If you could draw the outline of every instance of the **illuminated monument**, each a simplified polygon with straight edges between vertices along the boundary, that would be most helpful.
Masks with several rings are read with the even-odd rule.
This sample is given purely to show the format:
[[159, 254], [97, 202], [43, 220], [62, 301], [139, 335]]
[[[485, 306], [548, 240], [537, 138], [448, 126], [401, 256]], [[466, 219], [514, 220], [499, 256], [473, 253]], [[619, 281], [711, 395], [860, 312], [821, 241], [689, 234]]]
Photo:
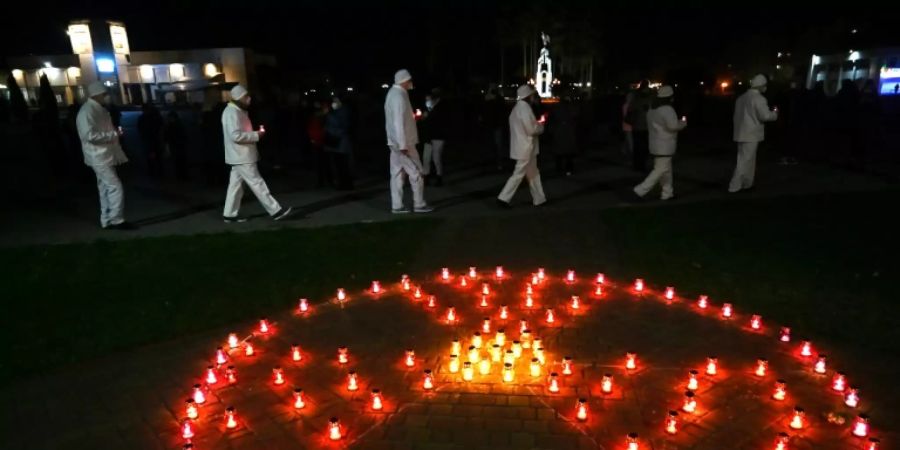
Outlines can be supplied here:
[[553, 80], [552, 63], [547, 46], [551, 40], [548, 35], [542, 32], [543, 47], [541, 50], [537, 65], [537, 73], [535, 79], [535, 86], [538, 93], [541, 98], [548, 98], [552, 97], [552, 88]]

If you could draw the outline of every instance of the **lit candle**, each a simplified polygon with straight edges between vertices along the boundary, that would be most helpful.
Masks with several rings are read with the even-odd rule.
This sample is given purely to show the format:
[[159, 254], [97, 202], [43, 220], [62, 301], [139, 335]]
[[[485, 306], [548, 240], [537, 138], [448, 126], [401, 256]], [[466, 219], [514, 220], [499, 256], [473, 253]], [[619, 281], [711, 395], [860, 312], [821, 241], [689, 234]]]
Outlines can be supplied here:
[[782, 401], [786, 398], [786, 382], [782, 379], [778, 379], [775, 384], [775, 388], [772, 396], [773, 400]]
[[700, 309], [706, 309], [708, 306], [708, 296], [704, 295], [701, 295], [698, 300], [697, 304]]
[[479, 305], [481, 308], [485, 308], [489, 306], [489, 305], [487, 301], [487, 297], [486, 295], [482, 295]]
[[226, 410], [225, 414], [226, 422], [226, 429], [233, 429], [237, 427], [236, 414], [234, 406], [229, 406]]
[[837, 392], [843, 392], [846, 388], [846, 377], [844, 373], [838, 371], [833, 378], [832, 383], [832, 389]]
[[352, 370], [348, 372], [347, 381], [347, 390], [352, 392], [358, 390], [357, 376], [356, 372]]
[[420, 287], [417, 286], [414, 292], [414, 297], [417, 301], [418, 300], [422, 298], [422, 293]]
[[381, 293], [381, 287], [380, 282], [376, 280], [377, 281], [372, 281], [371, 288], [371, 292], [376, 295]]
[[721, 313], [723, 318], [728, 319], [732, 317], [733, 313], [733, 306], [729, 303], [724, 303], [722, 307]]
[[569, 283], [574, 283], [575, 279], [575, 271], [573, 270], [568, 270], [566, 278], [566, 282]]
[[476, 279], [477, 277], [477, 272], [475, 267], [469, 267], [468, 276], [472, 279]]
[[761, 316], [759, 315], [753, 315], [751, 318], [750, 323], [750, 327], [755, 330], [757, 330], [761, 329], [762, 322], [761, 321]]
[[450, 373], [458, 373], [459, 371], [459, 358], [457, 354], [451, 354], [450, 356], [450, 360], [448, 364], [448, 369]]
[[414, 350], [408, 348], [405, 352], [405, 365], [408, 367], [413, 367], [415, 364], [415, 354]]
[[795, 407], [790, 424], [790, 428], [799, 430], [804, 428], [805, 422], [804, 418], [805, 414], [803, 408], [799, 407]]
[[434, 385], [433, 379], [432, 372], [430, 369], [426, 369], [425, 371], [424, 369], [423, 382], [423, 389], [428, 390], [429, 390], [433, 389]]
[[344, 302], [342, 301], [346, 300], [346, 296], [345, 292], [343, 288], [338, 288], [337, 290], [336, 297], [339, 302]]
[[845, 405], [851, 408], [857, 408], [859, 403], [859, 398], [858, 389], [854, 388], [855, 387], [850, 387], [845, 395], [844, 399]]
[[237, 382], [236, 375], [236, 371], [235, 367], [233, 365], [226, 367], [226, 371], [225, 373], [226, 379], [229, 384], [233, 384]]
[[298, 309], [298, 313], [302, 314], [308, 312], [309, 308], [308, 301], [306, 298], [302, 298], [299, 300]]
[[627, 450], [639, 450], [639, 446], [638, 435], [637, 433], [629, 433], [627, 436]]
[[303, 394], [303, 390], [300, 388], [295, 388], [293, 394], [294, 401], [292, 406], [296, 409], [303, 409], [305, 406], [305, 402]]
[[553, 310], [552, 308], [547, 308], [546, 311], [546, 316], [545, 314], [547, 324], [551, 324], [555, 321], [554, 317]]
[[514, 379], [514, 375], [513, 366], [511, 363], [506, 363], [504, 364], [503, 375], [503, 382], [507, 383], [511, 383]]
[[868, 416], [864, 414], [860, 414], [857, 418], [854, 424], [852, 434], [858, 437], [866, 437], [868, 434], [869, 428], [868, 424], [869, 420]]
[[230, 349], [234, 349], [238, 347], [239, 343], [238, 336], [234, 333], [230, 333], [228, 337], [228, 345]]
[[526, 296], [525, 307], [529, 309], [532, 309], [534, 306], [534, 302], [532, 297], [531, 294], [527, 294]]
[[551, 372], [548, 383], [548, 391], [552, 393], [558, 393], [560, 389], [559, 387], [558, 374], [555, 372]]
[[456, 355], [460, 354], [461, 349], [461, 345], [459, 339], [454, 339], [451, 344], [451, 349], [450, 353], [452, 354], [456, 354]]
[[463, 380], [466, 381], [472, 381], [474, 375], [473, 370], [473, 368], [471, 362], [465, 362], [463, 365]]
[[269, 324], [266, 318], [264, 318], [259, 320], [259, 332], [262, 334], [267, 334], [269, 331]]
[[188, 442], [182, 446], [182, 450], [194, 450], [194, 447], [192, 443]]
[[516, 340], [512, 341], [511, 350], [513, 353], [515, 358], [517, 359], [521, 357], [522, 353], [522, 346], [520, 341]]
[[587, 400], [583, 398], [579, 398], [576, 407], [576, 418], [580, 421], [586, 421], [588, 412], [587, 409]]
[[579, 296], [575, 296], [573, 295], [571, 299], [571, 308], [574, 310], [578, 310], [580, 306], [578, 301], [580, 301]]
[[500, 310], [499, 316], [501, 320], [507, 320], [509, 315], [508, 310], [508, 306], [504, 305], [501, 305]]
[[279, 367], [276, 366], [273, 370], [273, 381], [275, 385], [281, 385], [285, 383], [284, 377], [283, 374], [283, 370]]
[[605, 275], [602, 273], [597, 273], [595, 281], [597, 285], [603, 284], [605, 281]]
[[545, 278], [546, 277], [545, 270], [544, 268], [538, 268], [537, 274], [536, 274], [539, 281], [543, 281]]
[[803, 341], [801, 348], [801, 356], [807, 357], [812, 356], [812, 349], [810, 341]]
[[594, 291], [594, 295], [598, 297], [602, 296], [603, 293], [602, 286], [597, 285]]
[[790, 342], [791, 338], [790, 332], [790, 328], [788, 327], [782, 327], [780, 332], [780, 336], [779, 338], [781, 342]]
[[504, 364], [508, 363], [511, 364], [515, 362], [515, 355], [512, 349], [506, 351], [504, 355], [503, 362]]
[[479, 373], [482, 375], [488, 375], [490, 372], [491, 366], [491, 362], [489, 359], [485, 358], [486, 359], [481, 359], [479, 363]]
[[639, 278], [635, 280], [634, 285], [634, 290], [639, 293], [641, 293], [644, 289], [644, 280]]
[[526, 295], [532, 295], [533, 293], [533, 287], [531, 283], [526, 283]]
[[491, 349], [491, 358], [492, 362], [500, 362], [502, 358], [502, 350], [500, 345], [494, 344]]
[[472, 342], [472, 346], [476, 348], [476, 349], [480, 349], [483, 345], [483, 341], [482, 336], [480, 332], [475, 332], [473, 335], [471, 342]]
[[443, 281], [449, 281], [450, 276], [448, 268], [442, 268], [441, 273], [441, 277]]
[[383, 408], [383, 400], [382, 395], [380, 389], [373, 389], [371, 392], [371, 406], [374, 411], [381, 411]]
[[546, 364], [544, 350], [542, 347], [533, 347], [533, 356], [538, 359], [542, 366]]
[[460, 286], [463, 287], [467, 287], [468, 285], [467, 279], [465, 277], [461, 277], [460, 280]]
[[768, 361], [765, 358], [761, 358], [757, 360], [757, 364], [755, 372], [755, 375], [759, 377], [764, 377], [766, 374], [767, 369], [768, 365]]
[[690, 370], [689, 373], [689, 379], [687, 385], [687, 389], [692, 391], [698, 389], [698, 371], [694, 370]]
[[205, 382], [209, 385], [213, 385], [217, 383], [217, 378], [215, 370], [213, 366], [208, 366], [206, 371]]
[[562, 366], [562, 371], [563, 375], [572, 375], [573, 371], [572, 370], [572, 357], [568, 356], [563, 357]]
[[484, 317], [482, 323], [482, 332], [485, 333], [490, 333], [491, 326], [491, 322], [489, 317]]
[[332, 417], [329, 422], [329, 433], [328, 433], [330, 440], [336, 441], [342, 439], [342, 434], [339, 422], [336, 417]]
[[197, 405], [192, 398], [186, 399], [186, 415], [190, 420], [196, 420], [199, 416]]
[[533, 274], [532, 276], [531, 283], [532, 285], [536, 285], [541, 281], [542, 281], [538, 276], [537, 274]]
[[531, 347], [534, 349], [539, 349], [543, 350], [542, 345], [542, 339], [538, 336], [533, 336], [535, 337], [531, 340], [533, 341]]
[[665, 431], [670, 434], [677, 434], [678, 418], [678, 412], [676, 411], [670, 410], [667, 415], [665, 423]]
[[249, 342], [245, 344], [245, 356], [249, 357], [254, 355], [255, 353], [254, 346]]
[[627, 370], [632, 370], [636, 369], [636, 354], [632, 352], [628, 352], [627, 354], [626, 352], [626, 362], [625, 366]]
[[[520, 335], [520, 339], [522, 343], [523, 348], [531, 348], [531, 330], [526, 327], [521, 331]], [[523, 324], [527, 326], [527, 323], [523, 320]]]
[[194, 434], [191, 422], [188, 418], [182, 421], [181, 428], [181, 432], [183, 439], [190, 439], [194, 437]]
[[707, 358], [706, 373], [707, 375], [712, 376], [716, 375], [717, 373], [717, 358], [713, 356]]
[[880, 446], [880, 440], [876, 438], [869, 438], [867, 443], [865, 447], [865, 450], [878, 450]]
[[613, 387], [613, 377], [611, 373], [607, 373], [603, 375], [601, 382], [601, 391], [605, 394], [611, 394]]
[[530, 375], [533, 377], [539, 377], [541, 373], [539, 360], [536, 358], [532, 358], [530, 365]]
[[498, 280], [502, 280], [504, 277], [504, 270], [502, 266], [497, 266], [495, 270], [495, 275]]
[[429, 298], [427, 305], [430, 308], [435, 308], [436, 306], [436, 298], [434, 295], [430, 295]]
[[457, 320], [456, 315], [455, 308], [450, 306], [447, 310], [446, 317], [446, 321], [451, 324], [455, 322]]
[[525, 319], [521, 319], [520, 322], [519, 331], [520, 329], [520, 334], [524, 333], [528, 328], [528, 325], [526, 320]]
[[292, 358], [293, 361], [297, 362], [301, 361], [302, 357], [300, 350], [299, 345], [295, 344], [293, 344], [291, 348], [291, 352]]
[[675, 292], [674, 287], [666, 287], [665, 292], [665, 298], [668, 300], [673, 300], [675, 295]]
[[684, 402], [682, 408], [683, 412], [692, 413], [696, 411], [696, 401], [694, 392], [690, 391], [686, 391], [684, 397]]
[[827, 371], [826, 360], [827, 362], [827, 355], [819, 353], [817, 360], [814, 366], [814, 372], [818, 374], [825, 374]]
[[402, 288], [404, 291], [409, 291], [411, 288], [411, 283], [409, 279], [408, 278], [404, 278], [401, 282]]
[[342, 346], [338, 348], [338, 363], [344, 365], [342, 364], [347, 364], [349, 358], [348, 357], [348, 348], [344, 346]]
[[468, 358], [470, 362], [474, 363], [478, 363], [480, 360], [480, 353], [477, 348], [473, 345], [468, 348]]
[[503, 328], [497, 330], [495, 337], [494, 342], [502, 347], [503, 346], [505, 345], [505, 333]]
[[193, 388], [192, 398], [197, 405], [202, 404], [206, 402], [206, 398], [201, 385], [196, 383]]
[[775, 450], [788, 450], [789, 439], [789, 435], [783, 432], [779, 432], [776, 438], [776, 443]]

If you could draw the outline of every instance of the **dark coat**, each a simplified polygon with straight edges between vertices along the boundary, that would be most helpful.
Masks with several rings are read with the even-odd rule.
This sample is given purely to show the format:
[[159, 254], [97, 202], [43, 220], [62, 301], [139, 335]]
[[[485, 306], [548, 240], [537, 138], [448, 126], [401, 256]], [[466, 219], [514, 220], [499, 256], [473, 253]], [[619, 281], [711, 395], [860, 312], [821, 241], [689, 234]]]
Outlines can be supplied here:
[[565, 102], [560, 104], [549, 114], [548, 121], [549, 132], [551, 139], [551, 149], [554, 154], [560, 156], [568, 156], [575, 155], [578, 150], [576, 131], [577, 119], [576, 108], [574, 104]]

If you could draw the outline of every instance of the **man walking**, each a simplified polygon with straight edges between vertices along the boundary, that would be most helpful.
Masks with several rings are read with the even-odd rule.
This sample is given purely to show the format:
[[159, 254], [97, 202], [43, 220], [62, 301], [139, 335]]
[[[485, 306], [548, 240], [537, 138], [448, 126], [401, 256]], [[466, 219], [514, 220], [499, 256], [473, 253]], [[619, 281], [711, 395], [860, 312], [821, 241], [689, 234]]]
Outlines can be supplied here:
[[777, 110], [770, 110], [766, 99], [762, 94], [766, 91], [767, 79], [763, 74], [757, 74], [751, 81], [749, 90], [738, 98], [735, 107], [733, 120], [734, 124], [734, 140], [737, 144], [737, 157], [736, 166], [728, 190], [731, 193], [752, 189], [754, 182], [756, 156], [758, 144], [764, 140], [765, 127], [764, 122], [775, 121], [778, 117]]
[[131, 230], [135, 227], [124, 220], [124, 192], [122, 183], [117, 174], [116, 166], [128, 161], [120, 145], [121, 129], [114, 127], [110, 114], [104, 106], [108, 100], [107, 88], [100, 81], [95, 81], [87, 87], [88, 100], [79, 109], [76, 119], [76, 125], [82, 148], [85, 164], [92, 168], [96, 174], [100, 206], [100, 226], [105, 229]]
[[223, 219], [226, 223], [243, 222], [247, 220], [238, 216], [245, 182], [268, 213], [275, 220], [280, 220], [291, 214], [292, 208], [283, 208], [273, 197], [258, 170], [257, 164], [259, 157], [256, 144], [265, 134], [264, 128], [254, 131], [247, 112], [251, 98], [246, 88], [237, 84], [230, 92], [231, 100], [222, 114], [222, 122], [224, 141], [225, 163], [232, 166], [223, 213]]
[[408, 91], [413, 88], [412, 77], [406, 69], [397, 71], [394, 77], [394, 84], [388, 91], [384, 106], [387, 143], [390, 150], [390, 185], [392, 208], [392, 214], [405, 214], [411, 211], [403, 204], [404, 180], [408, 177], [413, 196], [413, 211], [417, 213], [427, 213], [434, 210], [424, 201], [424, 180], [422, 174], [422, 164], [417, 151], [418, 137], [414, 114], [409, 100]]
[[506, 208], [510, 207], [510, 202], [523, 178], [527, 179], [534, 206], [540, 206], [547, 201], [542, 187], [539, 170], [537, 164], [537, 156], [539, 152], [539, 136], [544, 132], [543, 117], [540, 122], [536, 120], [531, 105], [536, 100], [536, 92], [532, 86], [525, 84], [517, 89], [517, 102], [509, 117], [510, 135], [510, 158], [516, 161], [514, 170], [498, 197], [497, 201], [500, 206]]
[[668, 200], [674, 197], [672, 161], [676, 151], [678, 133], [687, 126], [686, 117], [679, 120], [673, 107], [674, 97], [674, 91], [671, 86], [665, 85], [658, 90], [656, 102], [647, 114], [647, 120], [649, 136], [649, 151], [654, 161], [653, 169], [643, 182], [633, 188], [634, 193], [639, 197], [643, 197], [659, 183], [661, 189], [661, 200]]

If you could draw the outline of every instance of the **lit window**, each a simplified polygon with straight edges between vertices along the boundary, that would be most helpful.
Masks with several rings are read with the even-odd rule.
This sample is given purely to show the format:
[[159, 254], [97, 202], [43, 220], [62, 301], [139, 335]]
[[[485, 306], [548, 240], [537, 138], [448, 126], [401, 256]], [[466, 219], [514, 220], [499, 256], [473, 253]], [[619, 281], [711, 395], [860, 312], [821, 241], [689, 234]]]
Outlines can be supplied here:
[[113, 73], [115, 70], [115, 62], [111, 59], [106, 58], [96, 59], [97, 68], [99, 72], [104, 73]]

